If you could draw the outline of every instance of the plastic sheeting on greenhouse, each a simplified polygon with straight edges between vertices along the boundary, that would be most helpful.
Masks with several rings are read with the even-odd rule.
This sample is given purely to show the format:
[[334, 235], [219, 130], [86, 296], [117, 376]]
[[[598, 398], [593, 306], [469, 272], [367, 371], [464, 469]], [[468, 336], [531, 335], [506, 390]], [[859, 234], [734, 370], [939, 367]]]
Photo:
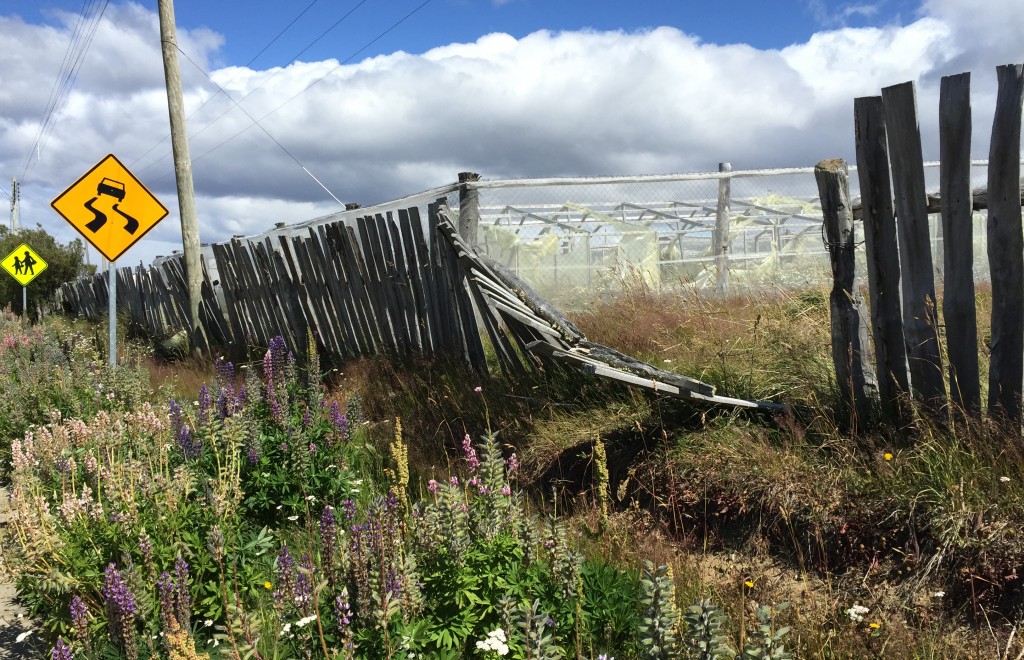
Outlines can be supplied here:
[[478, 245], [492, 258], [509, 268], [528, 283], [543, 297], [562, 298], [574, 290], [620, 288], [624, 282], [644, 283], [654, 287], [660, 283], [658, 241], [657, 233], [647, 226], [621, 222], [605, 214], [572, 204], [565, 204], [554, 208], [529, 210], [507, 207], [483, 220], [479, 226]]

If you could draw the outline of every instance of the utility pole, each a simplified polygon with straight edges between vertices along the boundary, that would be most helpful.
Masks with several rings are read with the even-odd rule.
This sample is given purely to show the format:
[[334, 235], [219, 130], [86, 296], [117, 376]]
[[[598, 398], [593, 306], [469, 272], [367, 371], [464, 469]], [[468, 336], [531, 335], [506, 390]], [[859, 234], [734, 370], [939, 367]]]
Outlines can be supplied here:
[[208, 348], [207, 338], [199, 316], [202, 276], [200, 245], [190, 158], [188, 149], [180, 70], [177, 51], [173, 0], [158, 0], [161, 41], [169, 110], [172, 143], [183, 244], [190, 313], [190, 336], [193, 352], [205, 352]]
[[11, 232], [16, 234], [19, 230], [19, 207], [18, 202], [20, 195], [20, 185], [16, 179], [12, 179], [11, 204]]

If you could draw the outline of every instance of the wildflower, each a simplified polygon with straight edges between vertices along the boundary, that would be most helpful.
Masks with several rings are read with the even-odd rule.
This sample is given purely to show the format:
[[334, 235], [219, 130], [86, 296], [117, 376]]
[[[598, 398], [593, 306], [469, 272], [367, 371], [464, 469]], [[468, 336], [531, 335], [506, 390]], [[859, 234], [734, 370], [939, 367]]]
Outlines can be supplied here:
[[748, 579], [744, 581], [744, 585], [748, 588], [752, 589], [755, 585], [754, 581]]
[[137, 612], [135, 597], [127, 585], [114, 563], [109, 563], [105, 571], [105, 581], [101, 592], [104, 600], [108, 615], [110, 634], [114, 641], [130, 660], [135, 660], [138, 656], [135, 636], [134, 619]]
[[32, 634], [33, 630], [30, 629], [19, 634], [15, 639], [16, 643], [21, 643], [26, 639]]
[[889, 452], [886, 452], [883, 456], [884, 460], [887, 461], [891, 461], [893, 458], [893, 454]]
[[509, 486], [505, 485], [500, 490], [500, 491], [502, 495], [507, 497], [511, 495], [511, 489]]
[[876, 630], [880, 628], [881, 627], [881, 623], [876, 622], [873, 622], [869, 623], [869, 628]]
[[273, 585], [270, 581], [265, 581], [263, 584], [264, 588], [268, 590], [272, 589]]
[[1011, 480], [1009, 477], [1005, 476], [1001, 476], [999, 479], [1000, 482], [1005, 483], [1009, 482]]
[[79, 641], [86, 645], [88, 650], [88, 610], [86, 605], [81, 597], [74, 595], [70, 601], [69, 611], [72, 623]]
[[513, 452], [506, 461], [507, 471], [509, 475], [513, 474], [518, 470], [519, 466], [519, 461], [517, 455]]
[[204, 620], [204, 626], [207, 627], [211, 627], [213, 624], [213, 620], [211, 619], [208, 619]]
[[439, 489], [439, 484], [435, 479], [430, 479], [427, 486], [428, 492], [436, 495]]
[[288, 516], [287, 519], [288, 520], [293, 522], [298, 520], [299, 515], [294, 515], [292, 516]]
[[298, 620], [295, 625], [298, 628], [302, 628], [316, 620], [316, 615], [310, 615], [305, 617]]
[[489, 632], [485, 640], [477, 640], [475, 647], [485, 652], [492, 651], [501, 656], [507, 655], [509, 651], [509, 647], [507, 644], [507, 639], [503, 629], [499, 628]]
[[209, 413], [212, 406], [212, 397], [209, 389], [205, 382], [200, 387], [198, 395], [198, 415], [199, 423], [203, 424], [207, 422], [209, 417]]
[[465, 458], [469, 466], [470, 471], [475, 471], [479, 466], [479, 459], [475, 450], [472, 445], [472, 440], [469, 434], [466, 434], [461, 443]]
[[51, 652], [51, 656], [52, 660], [72, 660], [73, 656], [70, 648], [66, 642], [60, 637], [58, 637], [57, 641]]
[[476, 386], [473, 391], [476, 393], [481, 393], [482, 391], [482, 387], [480, 386]]
[[852, 622], [862, 622], [865, 614], [866, 614], [870, 611], [867, 607], [857, 604], [856, 604], [846, 610], [846, 613]]
[[937, 591], [932, 594], [933, 599], [934, 598], [942, 598], [946, 595], [944, 591]]

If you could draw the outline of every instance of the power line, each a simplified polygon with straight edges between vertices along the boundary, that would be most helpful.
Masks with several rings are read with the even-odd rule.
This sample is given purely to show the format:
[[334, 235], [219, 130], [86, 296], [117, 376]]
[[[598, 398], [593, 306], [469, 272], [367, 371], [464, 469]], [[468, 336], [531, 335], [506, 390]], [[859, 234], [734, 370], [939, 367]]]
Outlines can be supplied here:
[[178, 47], [178, 51], [198, 70], [204, 74], [210, 82], [217, 86], [220, 92], [222, 93], [230, 100], [256, 125], [262, 130], [265, 135], [269, 138], [297, 164], [340, 205], [344, 206], [344, 203], [335, 196], [331, 190], [314, 175], [283, 145], [258, 121], [247, 111], [225, 90], [218, 85], [207, 72], [200, 67], [185, 51]]
[[243, 134], [255, 125], [259, 125], [264, 120], [304, 93], [356, 57], [375, 43], [391, 32], [431, 2], [433, 0], [424, 0], [422, 3], [351, 55], [291, 97], [273, 109], [251, 124], [192, 160], [194, 163]]
[[[312, 0], [298, 15], [294, 17], [290, 23], [281, 30], [257, 53], [243, 66], [247, 68], [257, 59], [320, 0]], [[141, 155], [131, 162], [129, 166], [133, 166], [154, 150], [169, 140], [169, 133], [155, 143]], [[209, 104], [218, 95], [212, 95], [185, 118], [189, 119]], [[170, 154], [165, 154], [144, 169], [151, 167], [165, 158]], [[238, 78], [232, 78], [232, 82]], [[219, 91], [223, 92], [223, 88]]]
[[27, 157], [20, 180], [25, 180], [31, 168], [38, 159], [42, 146], [49, 137], [77, 79], [76, 78], [110, 0], [104, 0], [102, 6], [96, 10], [100, 0], [91, 1], [87, 0], [80, 15], [53, 88], [36, 138]]
[[[344, 21], [353, 13], [369, 0], [360, 0], [359, 2], [295, 55], [291, 58], [288, 64], [293, 63], [313, 46]], [[237, 101], [231, 99], [235, 106], [242, 102], [272, 80], [283, 71], [285, 67], [281, 67], [271, 75]], [[234, 108], [230, 106], [198, 131], [193, 133], [189, 138], [194, 138], [206, 131]], [[165, 152], [161, 157], [139, 170], [140, 174], [151, 168], [169, 156], [170, 152]], [[134, 161], [132, 164], [136, 163], [158, 146], [167, 140], [166, 136], [160, 142]], [[217, 96], [213, 95], [191, 114], [187, 117], [190, 117], [200, 110]], [[250, 60], [245, 66], [248, 67], [270, 44]], [[219, 91], [225, 92], [218, 86]], [[292, 23], [299, 19], [297, 17]]]

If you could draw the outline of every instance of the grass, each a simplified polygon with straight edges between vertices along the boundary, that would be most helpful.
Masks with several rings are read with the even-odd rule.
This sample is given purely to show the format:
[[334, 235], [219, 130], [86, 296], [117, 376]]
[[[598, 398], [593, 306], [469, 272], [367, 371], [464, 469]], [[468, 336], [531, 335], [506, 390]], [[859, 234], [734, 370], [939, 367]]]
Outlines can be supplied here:
[[[596, 529], [591, 443], [596, 435], [606, 438], [614, 512], [606, 532], [590, 542], [590, 551], [626, 563], [642, 555], [673, 561], [679, 594], [713, 594], [736, 620], [751, 620], [754, 602], [794, 602], [787, 614], [802, 657], [843, 658], [1017, 657], [1024, 649], [1016, 632], [1024, 609], [1024, 541], [1024, 464], [1021, 437], [984, 424], [952, 424], [919, 416], [910, 428], [896, 429], [872, 420], [838, 420], [826, 289], [709, 300], [694, 294], [664, 295], [638, 286], [572, 317], [588, 338], [644, 360], [714, 384], [722, 395], [790, 403], [794, 413], [768, 419], [725, 409], [707, 409], [618, 388], [566, 389], [542, 380], [531, 385], [534, 400], [510, 405], [501, 398], [523, 391], [502, 382], [484, 384], [490, 419], [520, 451], [538, 503], [574, 511], [581, 529]], [[444, 382], [441, 407], [425, 396], [443, 375], [398, 374], [406, 395], [375, 402], [408, 420], [426, 408], [440, 449], [482, 412], [465, 406], [466, 378]], [[979, 342], [987, 337], [988, 292], [981, 288], [978, 301]], [[853, 623], [845, 611], [858, 602], [869, 608], [872, 619]], [[987, 375], [987, 353], [980, 347], [982, 379]], [[756, 588], [742, 586], [753, 575]]]
[[[588, 338], [644, 360], [714, 384], [723, 395], [791, 403], [791, 414], [768, 417], [653, 397], [634, 390], [552, 374], [537, 374], [512, 382], [500, 378], [484, 379], [459, 365], [378, 359], [356, 361], [329, 375], [333, 397], [344, 404], [355, 393], [362, 395], [368, 420], [401, 419], [407, 437], [414, 492], [428, 480], [457, 471], [461, 437], [490, 427], [508, 452], [515, 450], [523, 461], [519, 480], [532, 496], [532, 507], [569, 513], [583, 554], [623, 566], [636, 566], [644, 559], [671, 565], [680, 605], [709, 596], [729, 614], [733, 639], [742, 639], [754, 626], [756, 606], [789, 602], [793, 606], [779, 614], [801, 658], [1020, 658], [1024, 652], [1019, 627], [1024, 608], [1024, 447], [1020, 436], [983, 423], [962, 424], [919, 416], [909, 428], [895, 429], [871, 420], [839, 420], [830, 344], [827, 291], [781, 292], [712, 300], [693, 294], [663, 295], [641, 286], [604, 301], [573, 317]], [[213, 366], [193, 361], [170, 364], [149, 357], [140, 361], [154, 383], [189, 401]], [[599, 436], [606, 444], [611, 513], [604, 521], [597, 508], [593, 441]], [[376, 421], [367, 429], [379, 453], [385, 454], [394, 428]], [[979, 341], [985, 342], [989, 293], [978, 290]], [[847, 611], [856, 604], [869, 609], [862, 621], [854, 621]], [[983, 382], [987, 373], [987, 353], [979, 346]]]

